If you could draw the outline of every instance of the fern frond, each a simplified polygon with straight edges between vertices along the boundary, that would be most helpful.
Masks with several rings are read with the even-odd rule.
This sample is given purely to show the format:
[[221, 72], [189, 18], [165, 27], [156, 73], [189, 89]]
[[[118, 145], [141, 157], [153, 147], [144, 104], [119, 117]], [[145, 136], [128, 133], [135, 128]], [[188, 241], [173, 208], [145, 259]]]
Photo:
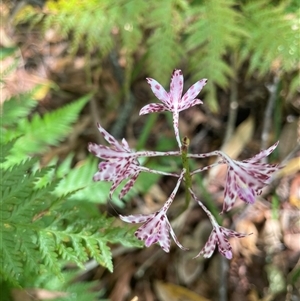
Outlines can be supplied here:
[[[2, 106], [2, 110], [3, 114], [1, 114], [0, 118], [2, 127], [7, 127], [15, 125], [22, 119], [28, 116], [31, 111], [37, 104], [36, 99], [35, 101], [33, 97], [34, 91], [30, 92], [28, 92], [23, 94], [19, 94], [16, 96], [14, 96], [10, 99], [5, 101]], [[13, 138], [9, 137], [6, 142], [12, 139]], [[17, 133], [16, 135], [13, 137], [17, 137]]]
[[29, 5], [25, 5], [18, 13], [15, 17], [13, 21], [14, 23], [14, 25], [22, 24], [30, 22], [31, 26], [32, 27], [37, 24], [41, 21], [44, 15], [41, 13], [40, 9]]
[[61, 0], [59, 1], [49, 1], [46, 3], [49, 12], [44, 21], [44, 29], [55, 28], [62, 36], [67, 37], [72, 36], [71, 51], [74, 55], [80, 46], [87, 46], [88, 51], [91, 51], [95, 48], [99, 48], [102, 54], [105, 55], [113, 48], [113, 41], [111, 31], [117, 17], [112, 11], [118, 6], [112, 1], [104, 0], [99, 2], [94, 0], [90, 1], [81, 1], [75, 0], [65, 1]]
[[108, 299], [104, 299], [100, 298], [101, 292], [100, 293], [98, 289], [94, 289], [97, 287], [97, 282], [90, 281], [88, 282], [84, 282], [82, 281], [78, 282], [74, 282], [75, 277], [76, 279], [76, 274], [74, 273], [65, 273], [62, 275], [66, 278], [66, 282], [62, 285], [61, 283], [57, 285], [56, 291], [60, 291], [64, 292], [64, 296], [57, 298], [56, 298], [52, 301], [74, 301], [74, 295], [77, 301], [108, 301]]
[[[58, 169], [58, 175], [62, 177], [62, 179], [59, 184], [55, 190], [56, 195], [60, 196], [66, 193], [77, 190], [79, 190], [69, 198], [73, 200], [83, 200], [94, 203], [103, 204], [107, 202], [110, 187], [112, 183], [104, 182], [95, 182], [91, 181], [93, 176], [96, 171], [95, 166], [97, 166], [97, 159], [91, 156], [85, 160], [78, 163], [75, 167], [71, 168], [70, 162], [71, 155]], [[117, 193], [113, 196], [112, 201], [116, 204], [120, 205], [122, 204], [118, 198]], [[67, 162], [69, 162], [69, 166], [66, 166]]]
[[4, 224], [1, 228], [1, 237], [0, 258], [0, 272], [1, 278], [15, 285], [19, 285], [18, 284], [19, 279], [22, 274], [23, 270], [23, 265], [21, 253], [15, 249], [16, 245], [14, 237], [14, 229], [8, 225]]
[[168, 80], [165, 74], [170, 74], [172, 70], [178, 67], [178, 64], [184, 53], [180, 41], [180, 35], [183, 29], [184, 24], [182, 6], [177, 7], [178, 1], [174, 0], [168, 0], [163, 2], [163, 6], [160, 2], [149, 2], [152, 4], [148, 9], [148, 13], [146, 16], [146, 26], [152, 31], [150, 36], [147, 40], [148, 49], [147, 56], [147, 68], [153, 77], [163, 84], [166, 84]]
[[21, 162], [29, 155], [39, 154], [46, 150], [49, 145], [57, 145], [57, 143], [65, 138], [68, 133], [72, 130], [71, 124], [76, 121], [81, 110], [88, 100], [90, 96], [88, 95], [79, 100], [54, 111], [46, 114], [42, 117], [36, 113], [31, 120], [21, 119], [16, 127], [6, 129], [6, 135], [9, 137], [16, 135], [23, 136], [18, 139], [10, 153], [4, 166], [4, 168], [8, 168], [8, 167]]
[[3, 162], [5, 161], [7, 156], [8, 156], [10, 151], [13, 147], [16, 141], [16, 139], [10, 141], [4, 144], [3, 143], [3, 142], [0, 138], [0, 147], [1, 145], [0, 152], [0, 170], [1, 172], [1, 167]]
[[140, 242], [128, 234], [129, 228], [116, 229], [113, 225], [114, 220], [106, 218], [106, 216], [98, 214], [93, 204], [77, 202], [70, 200], [66, 201], [67, 196], [56, 197], [53, 192], [56, 186], [55, 181], [46, 186], [37, 185], [38, 181], [49, 172], [49, 168], [45, 168], [32, 172], [32, 166], [36, 159], [31, 159], [5, 170], [1, 169], [2, 177], [0, 185], [1, 196], [0, 223], [1, 242], [0, 247], [0, 273], [3, 278], [17, 285], [23, 277], [25, 268], [36, 274], [40, 273], [46, 269], [62, 279], [62, 265], [65, 260], [72, 261], [82, 268], [87, 258], [93, 258], [111, 271], [113, 270], [112, 259], [109, 243], [120, 243], [135, 246], [140, 246]]
[[242, 50], [242, 59], [249, 59], [250, 63], [249, 70], [250, 74], [258, 70], [258, 75], [263, 76], [271, 70], [273, 64], [279, 65], [281, 70], [287, 72], [294, 70], [299, 59], [299, 25], [300, 9], [298, 8], [297, 12], [293, 14], [287, 15], [285, 11], [287, 3], [282, 2], [279, 6], [275, 6], [268, 1], [260, 0], [247, 2], [243, 7], [243, 12], [245, 16], [245, 27], [249, 34], [248, 38], [244, 42], [244, 46]]
[[57, 301], [107, 301], [109, 300], [100, 298], [101, 291], [94, 289], [98, 282], [90, 281], [86, 282], [82, 281], [77, 281], [78, 275], [81, 272], [76, 269], [72, 269], [72, 271], [63, 271], [62, 276], [66, 281], [62, 281], [54, 275], [50, 273], [45, 273], [38, 276], [40, 277], [34, 277], [29, 271], [25, 271], [25, 278], [22, 282], [22, 287], [26, 290], [33, 287], [38, 289], [42, 289], [50, 292], [60, 292], [59, 296], [58, 296], [50, 300]]
[[191, 19], [193, 20], [187, 30], [188, 36], [186, 42], [187, 49], [190, 51], [191, 57], [189, 61], [189, 67], [193, 74], [193, 79], [198, 80], [202, 78], [208, 78], [208, 94], [205, 98], [209, 103], [212, 109], [216, 109], [217, 105], [215, 96], [216, 92], [216, 86], [224, 88], [228, 86], [228, 79], [234, 75], [229, 64], [224, 60], [224, 56], [238, 46], [240, 39], [246, 33], [240, 27], [241, 16], [234, 6], [235, 2], [231, 0], [230, 1], [224, 0], [211, 1], [207, 0], [203, 4], [196, 7], [191, 7], [189, 14]]
[[123, 45], [125, 51], [131, 56], [132, 52], [137, 50], [142, 40], [143, 36], [142, 25], [144, 22], [144, 17], [146, 12], [148, 11], [149, 3], [145, 2], [142, 2], [138, 0], [122, 0], [117, 7], [116, 16], [122, 16], [122, 18], [116, 18], [116, 22], [120, 29], [120, 34], [122, 42], [122, 47]]
[[50, 232], [44, 231], [46, 232], [39, 233], [38, 238], [39, 251], [40, 251], [42, 262], [48, 270], [49, 270], [55, 275], [62, 279], [62, 275], [61, 270], [62, 266], [58, 259], [58, 252], [56, 252], [55, 238], [54, 237], [52, 233]]

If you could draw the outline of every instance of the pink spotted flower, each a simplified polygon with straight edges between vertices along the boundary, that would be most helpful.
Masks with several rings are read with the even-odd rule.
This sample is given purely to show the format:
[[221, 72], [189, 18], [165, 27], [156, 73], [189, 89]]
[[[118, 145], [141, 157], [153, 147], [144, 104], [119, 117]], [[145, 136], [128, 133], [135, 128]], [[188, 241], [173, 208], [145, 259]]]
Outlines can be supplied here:
[[208, 240], [205, 245], [199, 253], [195, 258], [199, 257], [199, 256], [203, 255], [203, 257], [207, 258], [211, 257], [216, 247], [216, 245], [218, 246], [218, 250], [220, 254], [228, 259], [232, 259], [232, 248], [228, 240], [228, 237], [232, 237], [241, 238], [246, 236], [248, 234], [242, 234], [233, 230], [225, 228], [216, 224], [214, 224], [214, 226]]
[[212, 231], [206, 243], [202, 249], [195, 258], [199, 257], [199, 256], [203, 255], [203, 257], [207, 258], [211, 257], [217, 245], [218, 246], [218, 250], [220, 254], [228, 259], [232, 259], [232, 248], [228, 240], [228, 237], [242, 238], [251, 234], [243, 234], [227, 228], [218, 225], [217, 221], [211, 213], [203, 204], [197, 197], [190, 187], [190, 192], [193, 198], [200, 206], [205, 212], [210, 220], [213, 227]]
[[98, 170], [92, 179], [95, 181], [112, 181], [113, 183], [110, 190], [110, 197], [121, 182], [126, 179], [130, 179], [127, 183], [122, 190], [120, 194], [120, 199], [124, 196], [134, 184], [140, 172], [139, 163], [136, 157], [131, 151], [127, 142], [124, 138], [120, 144], [112, 135], [111, 135], [103, 128], [98, 123], [98, 128], [100, 132], [106, 141], [111, 144], [111, 147], [100, 145], [93, 143], [89, 143], [88, 150], [96, 156], [100, 158], [106, 160], [101, 162], [98, 166]]
[[149, 157], [156, 156], [163, 156], [178, 155], [178, 152], [152, 152], [148, 151], [136, 152], [132, 151], [124, 138], [121, 143], [120, 143], [102, 127], [98, 123], [98, 128], [104, 139], [112, 146], [99, 145], [95, 143], [89, 143], [88, 150], [97, 157], [103, 160], [98, 166], [98, 170], [92, 179], [95, 181], [111, 181], [112, 185], [110, 189], [110, 199], [113, 193], [123, 180], [129, 180], [122, 189], [119, 195], [119, 198], [124, 197], [128, 191], [132, 188], [138, 176], [142, 171], [147, 172], [178, 177], [177, 174], [163, 172], [150, 169], [140, 165], [137, 159], [139, 157], [145, 156]]
[[208, 79], [203, 79], [198, 81], [188, 89], [186, 93], [182, 96], [184, 77], [183, 79], [182, 71], [175, 69], [172, 74], [171, 78], [170, 87], [170, 92], [166, 92], [164, 88], [155, 80], [151, 78], [146, 78], [154, 94], [162, 103], [152, 103], [145, 106], [140, 110], [140, 115], [156, 112], [169, 111], [173, 113], [173, 125], [175, 134], [179, 147], [181, 147], [181, 143], [179, 134], [178, 125], [179, 112], [198, 104], [202, 104], [201, 100], [195, 98], [200, 92], [205, 85]]
[[167, 211], [174, 199], [184, 175], [185, 170], [183, 170], [172, 193], [167, 201], [162, 208], [158, 211], [154, 213], [147, 215], [143, 214], [135, 215], [124, 216], [120, 215], [120, 217], [123, 221], [134, 224], [137, 223], [145, 223], [135, 232], [135, 236], [140, 240], [142, 240], [145, 242], [145, 246], [149, 247], [153, 244], [158, 243], [165, 252], [169, 252], [170, 248], [170, 233], [173, 238], [175, 242], [182, 250], [188, 250], [181, 245], [176, 236], [174, 232], [166, 215]]
[[260, 163], [260, 160], [270, 155], [274, 151], [278, 144], [277, 142], [266, 150], [262, 150], [259, 154], [249, 159], [241, 161], [232, 160], [230, 157], [223, 153], [219, 152], [221, 156], [228, 165], [224, 195], [224, 200], [222, 213], [230, 210], [233, 206], [237, 197], [249, 204], [253, 204], [257, 195], [260, 195], [264, 187], [269, 184], [272, 176], [280, 167], [276, 164], [270, 164]]

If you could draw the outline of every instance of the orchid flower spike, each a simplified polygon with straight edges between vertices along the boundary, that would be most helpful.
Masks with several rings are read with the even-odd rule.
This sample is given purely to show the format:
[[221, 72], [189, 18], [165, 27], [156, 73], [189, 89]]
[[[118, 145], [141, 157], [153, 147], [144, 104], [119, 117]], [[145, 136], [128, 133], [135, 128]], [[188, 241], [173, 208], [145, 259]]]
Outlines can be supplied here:
[[170, 92], [166, 92], [164, 88], [155, 80], [151, 78], [146, 78], [154, 94], [162, 103], [152, 103], [145, 106], [140, 110], [140, 115], [157, 112], [169, 111], [173, 113], [173, 125], [175, 134], [178, 144], [179, 148], [181, 148], [181, 143], [178, 126], [179, 112], [198, 104], [202, 104], [201, 100], [195, 98], [200, 92], [207, 82], [207, 79], [203, 79], [198, 81], [187, 90], [183, 97], [182, 96], [184, 77], [183, 79], [182, 71], [175, 69], [172, 74], [171, 79], [170, 88]]
[[135, 224], [136, 223], [145, 223], [135, 232], [135, 236], [139, 239], [145, 241], [145, 246], [148, 247], [157, 242], [165, 252], [169, 252], [170, 248], [170, 239], [169, 235], [170, 233], [175, 242], [182, 250], [188, 250], [182, 246], [178, 240], [166, 215], [166, 213], [173, 201], [180, 185], [182, 181], [185, 170], [183, 170], [172, 193], [162, 208], [158, 211], [154, 213], [147, 215], [143, 214], [135, 215], [124, 216], [120, 215], [121, 219], [126, 222]]

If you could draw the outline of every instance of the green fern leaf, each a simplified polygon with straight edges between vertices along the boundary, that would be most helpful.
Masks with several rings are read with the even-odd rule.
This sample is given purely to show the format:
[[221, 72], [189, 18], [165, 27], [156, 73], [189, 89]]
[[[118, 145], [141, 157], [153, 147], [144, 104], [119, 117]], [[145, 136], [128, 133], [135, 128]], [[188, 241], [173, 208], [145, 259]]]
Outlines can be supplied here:
[[0, 258], [0, 274], [4, 280], [6, 280], [14, 284], [14, 285], [18, 285], [18, 281], [23, 271], [23, 265], [20, 252], [16, 248], [16, 244], [14, 238], [14, 233], [13, 229], [10, 225], [4, 224], [1, 228], [1, 237]]
[[[60, 182], [55, 191], [56, 195], [60, 196], [63, 194], [73, 191], [78, 190], [71, 198], [73, 200], [82, 200], [90, 202], [99, 203], [103, 204], [107, 202], [108, 198], [109, 190], [112, 183], [104, 182], [93, 182], [92, 179], [93, 176], [96, 171], [95, 166], [97, 166], [97, 159], [93, 157], [90, 157], [84, 161], [80, 162], [73, 168], [64, 166], [64, 172], [61, 168], [57, 171], [63, 178]], [[112, 199], [115, 204], [121, 204], [120, 200], [116, 197], [117, 192]]]
[[180, 45], [180, 34], [183, 29], [184, 23], [182, 16], [181, 7], [177, 5], [179, 1], [171, 0], [167, 0], [162, 3], [158, 2], [148, 2], [152, 5], [148, 9], [148, 14], [147, 12], [145, 23], [148, 28], [152, 30], [150, 37], [147, 40], [148, 49], [147, 56], [147, 67], [152, 76], [164, 85], [167, 83], [168, 79], [165, 74], [171, 74], [172, 70], [178, 67], [178, 64], [183, 55], [183, 49]]
[[7, 127], [15, 125], [22, 119], [28, 116], [30, 112], [37, 104], [36, 100], [34, 100], [33, 95], [35, 91], [34, 91], [26, 93], [17, 95], [8, 100], [6, 100], [3, 104], [2, 109], [3, 115], [2, 113], [0, 118], [1, 126], [2, 127]]
[[18, 124], [17, 129], [10, 129], [10, 132], [21, 134], [23, 135], [15, 144], [8, 157], [4, 168], [17, 164], [23, 161], [28, 155], [39, 154], [46, 150], [49, 145], [57, 145], [59, 141], [63, 140], [72, 129], [71, 124], [76, 121], [81, 110], [91, 96], [87, 95], [79, 100], [53, 112], [47, 113], [42, 117], [37, 114], [34, 115], [31, 121], [23, 118]]
[[6, 160], [6, 158], [9, 154], [10, 150], [12, 149], [14, 144], [15, 144], [16, 140], [12, 140], [4, 144], [2, 142], [0, 138], [0, 147], [1, 145], [0, 152], [0, 172], [1, 170], [2, 163]]
[[41, 231], [39, 236], [38, 237], [39, 250], [41, 254], [42, 259], [41, 257], [43, 263], [46, 267], [48, 269], [61, 279], [63, 279], [61, 271], [61, 265], [59, 261], [58, 260], [58, 253], [54, 251], [56, 250], [55, 244], [55, 240], [53, 234], [50, 232], [45, 231]]
[[239, 22], [243, 19], [234, 6], [235, 2], [231, 0], [218, 0], [216, 1], [204, 1], [202, 5], [190, 8], [189, 16], [193, 21], [187, 29], [188, 36], [186, 41], [186, 45], [191, 57], [189, 61], [189, 67], [193, 74], [193, 79], [198, 80], [202, 78], [208, 78], [208, 85], [206, 90], [208, 94], [205, 98], [213, 111], [218, 107], [216, 99], [216, 86], [224, 88], [228, 86], [228, 79], [234, 75], [230, 65], [224, 60], [224, 56], [229, 52], [237, 48], [241, 37], [246, 34], [244, 30], [240, 29]]
[[71, 37], [71, 53], [75, 54], [80, 46], [87, 47], [88, 51], [92, 51], [95, 48], [100, 48], [102, 56], [106, 55], [113, 47], [114, 43], [111, 34], [112, 27], [115, 25], [115, 21], [118, 16], [114, 12], [119, 5], [115, 5], [114, 1], [104, 0], [100, 2], [95, 0], [82, 2], [77, 0], [61, 1], [47, 1], [48, 13], [44, 20], [44, 30], [51, 28], [56, 28], [63, 37]]
[[246, 18], [245, 27], [249, 34], [249, 35], [245, 41], [242, 51], [242, 59], [249, 59], [250, 63], [249, 70], [250, 74], [257, 71], [261, 77], [270, 71], [274, 63], [280, 66], [282, 70], [287, 72], [294, 70], [299, 59], [298, 54], [299, 53], [298, 44], [299, 37], [298, 36], [299, 26], [300, 8], [293, 14], [288, 16], [285, 12], [288, 3], [283, 2], [280, 5], [274, 6], [271, 2], [262, 0], [248, 1], [243, 7], [243, 12]]
[[47, 270], [62, 279], [62, 264], [67, 260], [75, 263], [83, 269], [85, 263], [89, 258], [93, 258], [100, 264], [113, 271], [112, 256], [109, 243], [121, 243], [133, 246], [138, 244], [128, 233], [130, 228], [117, 229], [113, 225], [113, 220], [97, 213], [93, 204], [73, 201], [69, 199], [65, 201], [71, 193], [57, 198], [53, 192], [56, 186], [56, 182], [46, 185], [36, 185], [49, 171], [49, 167], [32, 172], [32, 166], [37, 159], [31, 159], [5, 170], [1, 170], [4, 179], [0, 184], [0, 190], [2, 194], [0, 213], [1, 218], [0, 223], [1, 242], [0, 247], [0, 273], [4, 279], [16, 285], [21, 281], [25, 270], [30, 270], [35, 274], [43, 273]]

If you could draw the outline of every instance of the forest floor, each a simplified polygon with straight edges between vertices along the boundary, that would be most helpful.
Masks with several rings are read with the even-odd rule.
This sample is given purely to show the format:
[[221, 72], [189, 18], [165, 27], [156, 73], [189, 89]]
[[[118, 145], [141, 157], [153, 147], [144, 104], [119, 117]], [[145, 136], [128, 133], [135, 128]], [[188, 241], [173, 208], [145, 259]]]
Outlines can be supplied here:
[[[284, 167], [253, 205], [246, 205], [238, 201], [232, 213], [223, 215], [223, 224], [243, 233], [253, 233], [244, 239], [229, 239], [233, 249], [233, 259], [228, 261], [216, 252], [209, 260], [201, 257], [194, 259], [203, 246], [211, 230], [210, 224], [199, 206], [191, 204], [186, 212], [177, 217], [177, 213], [184, 198], [184, 189], [180, 189], [169, 215], [180, 241], [190, 251], [183, 251], [175, 247], [173, 241], [170, 253], [165, 253], [156, 245], [141, 249], [128, 249], [118, 246], [113, 246], [114, 273], [110, 273], [102, 267], [90, 262], [76, 281], [98, 281], [97, 290], [105, 289], [105, 297], [113, 301], [137, 300], [142, 301], [183, 301], [225, 300], [234, 301], [300, 301], [300, 215], [300, 153], [298, 144], [300, 140], [299, 95], [287, 102], [281, 97], [281, 119], [276, 126], [272, 116], [267, 148], [276, 140], [274, 128], [280, 128], [278, 152], [269, 159], [277, 163], [284, 162]], [[99, 141], [95, 122], [101, 121], [101, 125], [120, 139], [124, 137], [133, 149], [136, 145], [147, 118], [138, 116], [139, 110], [148, 103], [155, 101], [151, 91], [145, 79], [149, 74], [140, 73], [131, 85], [132, 105], [127, 106], [117, 74], [127, 66], [120, 59], [117, 71], [110, 59], [100, 63], [96, 55], [89, 59], [80, 51], [73, 57], [68, 52], [69, 42], [56, 36], [50, 30], [43, 36], [40, 32], [21, 27], [14, 29], [3, 43], [18, 45], [22, 60], [21, 65], [9, 80], [7, 93], [12, 95], [31, 89], [38, 84], [43, 84], [47, 87], [37, 109], [41, 114], [58, 108], [92, 91], [95, 96], [83, 111], [78, 122], [74, 127], [73, 141], [67, 140], [43, 156], [42, 161], [45, 165], [55, 155], [61, 156], [61, 160], [71, 151], [76, 153], [74, 165], [88, 155], [87, 143]], [[267, 107], [270, 97], [267, 85], [275, 85], [271, 76], [263, 80], [245, 77], [242, 69], [237, 88], [239, 102], [237, 117], [230, 140], [223, 142], [228, 124], [230, 91], [219, 91], [218, 97], [220, 110], [212, 113], [205, 104], [205, 87], [200, 96], [204, 103], [180, 114], [180, 130], [182, 136], [188, 136], [191, 142], [190, 151], [194, 153], [208, 152], [221, 148], [239, 160], [251, 157], [260, 151]], [[99, 205], [99, 210], [106, 211], [111, 215], [153, 212], [162, 206], [176, 183], [164, 176], [145, 193], [134, 197], [121, 209], [108, 201], [107, 206]], [[208, 198], [199, 188], [199, 194], [205, 202], [214, 202], [216, 208], [221, 212], [225, 170], [223, 165], [202, 174], [202, 178]], [[174, 137], [166, 114], [158, 114], [144, 147], [154, 150], [154, 146], [166, 147], [162, 141], [166, 140], [169, 145], [176, 148], [176, 144], [170, 142]], [[195, 162], [200, 167], [213, 162], [208, 160]], [[186, 77], [188, 85], [194, 84]], [[124, 126], [121, 116], [127, 120]], [[125, 116], [123, 110], [129, 107]]]

